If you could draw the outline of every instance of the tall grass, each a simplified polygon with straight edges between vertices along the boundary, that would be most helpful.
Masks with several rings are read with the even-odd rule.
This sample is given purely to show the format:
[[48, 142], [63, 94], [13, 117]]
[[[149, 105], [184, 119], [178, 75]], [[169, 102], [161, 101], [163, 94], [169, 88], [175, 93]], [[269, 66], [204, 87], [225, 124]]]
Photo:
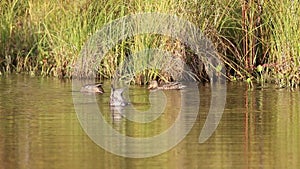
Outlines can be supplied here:
[[4, 0], [0, 2], [1, 8], [1, 37], [0, 46], [1, 50], [0, 57], [1, 72], [8, 72], [12, 71], [23, 72], [28, 72], [32, 75], [48, 75], [62, 77], [70, 77], [72, 64], [78, 56], [80, 50], [87, 38], [100, 28], [105, 23], [123, 15], [121, 13], [126, 6], [118, 4], [122, 1], [111, 1], [107, 3], [103, 1], [82, 1], [80, 0], [71, 2], [63, 1], [26, 0], [28, 1], [15, 0], [12, 2], [8, 0]]
[[[298, 41], [299, 33], [299, 2], [287, 0], [265, 2], [261, 0], [242, 1], [238, 0], [212, 1], [201, 1], [169, 0], [165, 1], [143, 0], [132, 1], [128, 0], [85, 0], [63, 1], [51, 0], [47, 1], [41, 0], [1, 0], [0, 5], [0, 20], [1, 24], [0, 31], [1, 35], [0, 44], [0, 72], [26, 72], [32, 75], [53, 76], [64, 78], [72, 77], [72, 68], [85, 42], [92, 35], [105, 24], [125, 15], [142, 12], [157, 12], [173, 14], [186, 19], [198, 26], [213, 43], [218, 53], [219, 58], [225, 63], [227, 71], [227, 77], [232, 80], [237, 79], [252, 79], [256, 76], [263, 83], [270, 81], [275, 82], [281, 86], [295, 86], [300, 83], [299, 76], [299, 57], [300, 47]], [[129, 73], [130, 77], [126, 77], [130, 82], [142, 84], [152, 79], [177, 80], [180, 69], [164, 70], [159, 57], [154, 57], [155, 52], [147, 51], [149, 56], [141, 60], [138, 53], [149, 48], [165, 50], [176, 59], [182, 60], [191, 68], [187, 74], [198, 80], [205, 80], [206, 78], [203, 62], [197, 58], [193, 52], [179, 40], [164, 36], [156, 35], [140, 35], [123, 40], [107, 53], [98, 70], [99, 76], [106, 78], [112, 78], [116, 73], [123, 74]], [[121, 73], [123, 64], [130, 68], [131, 72]], [[151, 61], [152, 69], [142, 69]], [[127, 64], [126, 59], [131, 56], [131, 61]]]
[[275, 82], [281, 86], [289, 86], [294, 87], [300, 85], [300, 45], [299, 41], [300, 33], [300, 6], [299, 1], [282, 0], [278, 1], [270, 2], [266, 7], [267, 12], [265, 18], [268, 22], [267, 28], [270, 33], [269, 46], [270, 50], [269, 53], [268, 62], [267, 62], [273, 76]]

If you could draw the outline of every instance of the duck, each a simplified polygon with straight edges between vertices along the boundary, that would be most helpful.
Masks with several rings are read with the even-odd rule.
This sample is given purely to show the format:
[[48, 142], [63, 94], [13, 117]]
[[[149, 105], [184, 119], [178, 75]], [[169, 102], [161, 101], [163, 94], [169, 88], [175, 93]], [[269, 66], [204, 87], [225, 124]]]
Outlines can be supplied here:
[[129, 104], [130, 103], [126, 102], [123, 96], [124, 88], [121, 88], [117, 89], [113, 88], [113, 85], [111, 88], [110, 102], [110, 106], [125, 106]]
[[169, 82], [160, 86], [159, 86], [157, 81], [155, 80], [154, 80], [150, 82], [148, 88], [150, 90], [156, 90], [154, 89], [163, 90], [179, 90], [184, 88], [187, 86], [180, 84], [182, 83], [176, 82]]
[[104, 89], [102, 87], [102, 83], [98, 83], [94, 84], [87, 84], [81, 87], [81, 88], [80, 92], [85, 93], [97, 93], [101, 94], [104, 93]]

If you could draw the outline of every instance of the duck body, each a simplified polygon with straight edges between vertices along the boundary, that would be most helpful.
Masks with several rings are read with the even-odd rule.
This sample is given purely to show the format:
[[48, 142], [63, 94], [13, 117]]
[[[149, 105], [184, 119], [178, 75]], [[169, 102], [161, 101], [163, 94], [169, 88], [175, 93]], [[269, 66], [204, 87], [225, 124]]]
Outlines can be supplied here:
[[96, 83], [98, 84], [87, 84], [81, 87], [81, 88], [80, 92], [85, 93], [100, 93], [100, 94], [104, 93], [104, 91], [102, 87], [102, 84], [100, 83]]
[[124, 88], [116, 89], [115, 90], [112, 86], [111, 90], [110, 101], [110, 106], [125, 106], [129, 104], [130, 103], [126, 102], [123, 96]]
[[148, 87], [148, 89], [153, 90], [157, 89], [162, 90], [179, 90], [184, 88], [187, 86], [180, 84], [182, 83], [176, 82], [171, 82], [164, 84], [160, 86], [159, 86], [157, 81], [151, 81]]

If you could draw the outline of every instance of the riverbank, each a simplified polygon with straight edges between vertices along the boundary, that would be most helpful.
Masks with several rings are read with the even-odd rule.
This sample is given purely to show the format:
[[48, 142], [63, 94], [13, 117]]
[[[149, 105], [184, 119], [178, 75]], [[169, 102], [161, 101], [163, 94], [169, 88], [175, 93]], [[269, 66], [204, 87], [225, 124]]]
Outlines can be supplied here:
[[[162, 2], [152, 1], [130, 1], [112, 0], [104, 2], [100, 1], [57, 1], [27, 0], [23, 1], [17, 0], [1, 0], [0, 20], [1, 24], [0, 31], [1, 35], [0, 44], [0, 72], [4, 73], [17, 72], [24, 72], [32, 75], [51, 76], [62, 78], [70, 78], [72, 74], [72, 68], [78, 57], [83, 46], [89, 37], [106, 24], [118, 18], [131, 14], [145, 12], [157, 12], [173, 14], [188, 20], [198, 26], [202, 31], [213, 43], [220, 59], [226, 64], [226, 75], [230, 81], [240, 80], [250, 82], [256, 80], [260, 83], [275, 83], [282, 87], [294, 87], [300, 84], [300, 53], [299, 42], [300, 32], [299, 3], [293, 1], [285, 0], [279, 2], [274, 0], [267, 3], [260, 1], [242, 1], [234, 0], [201, 2], [191, 1], [176, 1], [170, 0]], [[179, 58], [183, 58], [193, 68], [192, 73], [199, 80], [206, 80], [204, 69], [199, 65], [200, 61], [181, 43], [171, 38], [157, 35], [139, 35], [122, 41], [105, 56], [98, 71], [99, 75], [104, 78], [111, 78], [115, 73], [120, 62], [125, 59], [128, 55], [146, 47], [151, 48], [159, 47], [173, 53], [180, 53]], [[171, 75], [156, 69], [146, 70], [134, 69], [134, 77], [132, 81], [139, 84], [148, 81], [153, 78], [172, 79]]]

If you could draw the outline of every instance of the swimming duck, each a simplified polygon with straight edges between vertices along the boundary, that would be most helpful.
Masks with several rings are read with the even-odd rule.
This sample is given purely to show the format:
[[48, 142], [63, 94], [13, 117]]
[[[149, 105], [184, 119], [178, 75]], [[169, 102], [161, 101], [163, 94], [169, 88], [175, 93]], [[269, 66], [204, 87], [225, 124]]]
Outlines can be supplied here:
[[102, 87], [102, 84], [100, 83], [96, 83], [98, 84], [87, 84], [81, 87], [81, 88], [80, 92], [87, 93], [100, 93], [100, 94], [104, 93], [104, 91]]
[[153, 81], [151, 81], [148, 87], [148, 89], [153, 89], [168, 90], [179, 90], [184, 88], [187, 86], [180, 84], [182, 83], [176, 82], [170, 82], [165, 84], [161, 86], [159, 86], [157, 81], [155, 80]]
[[130, 103], [126, 102], [123, 96], [124, 88], [114, 89], [116, 88], [111, 87], [110, 103], [110, 106], [125, 106], [129, 104]]

